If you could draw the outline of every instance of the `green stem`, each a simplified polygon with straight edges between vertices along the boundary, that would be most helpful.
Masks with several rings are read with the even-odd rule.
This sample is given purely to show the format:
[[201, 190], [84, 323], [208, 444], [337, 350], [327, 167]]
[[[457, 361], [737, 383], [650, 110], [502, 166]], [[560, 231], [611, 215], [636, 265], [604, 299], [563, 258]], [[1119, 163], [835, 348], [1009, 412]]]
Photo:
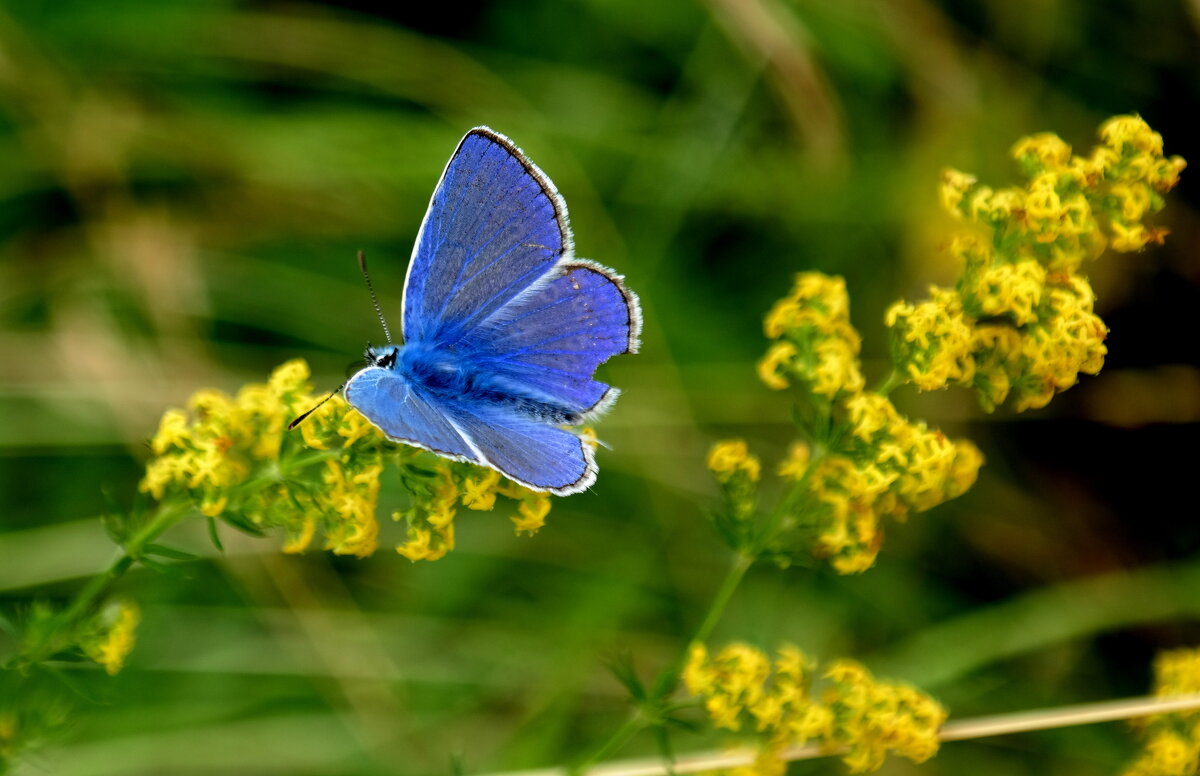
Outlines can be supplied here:
[[894, 367], [885, 380], [874, 389], [876, 393], [886, 397], [893, 390], [904, 383], [905, 379]]
[[652, 692], [641, 707], [637, 708], [624, 723], [607, 741], [585, 758], [570, 768], [570, 773], [577, 776], [591, 766], [618, 751], [639, 732], [654, 724], [661, 724], [664, 702], [674, 690], [692, 644], [705, 641], [715, 627], [744, 576], [756, 559], [754, 555], [738, 553], [725, 576], [699, 626], [680, 654], [659, 674]]
[[797, 502], [808, 493], [808, 483], [811, 474], [816, 466], [828, 453], [828, 448], [821, 446], [814, 446], [813, 454], [801, 478], [794, 483], [780, 500], [775, 508], [763, 522], [763, 529], [757, 533], [755, 541], [754, 554], [759, 555], [769, 547], [779, 529], [780, 524], [785, 516], [793, 512]]
[[653, 690], [651, 700], [659, 705], [669, 697], [674, 690], [692, 645], [706, 641], [719, 621], [734, 593], [749, 569], [757, 559], [756, 555], [740, 552], [734, 556], [734, 560], [717, 590], [701, 623], [685, 645], [681, 653], [660, 673]]
[[[688, 648], [694, 643], [706, 641], [720, 619], [733, 595], [746, 573], [756, 560], [754, 555], [743, 553], [738, 553], [715, 595], [704, 618], [688, 643]], [[686, 658], [686, 651], [682, 658], [677, 662], [675, 674]]]
[[647, 726], [649, 722], [639, 710], [635, 710], [623, 724], [613, 734], [606, 742], [584, 759], [569, 767], [568, 772], [571, 776], [580, 776], [591, 766], [623, 748], [633, 737]]
[[7, 667], [18, 665], [31, 665], [46, 659], [64, 646], [64, 638], [69, 636], [79, 622], [91, 613], [99, 601], [105, 597], [117, 581], [131, 568], [146, 546], [192, 510], [191, 505], [163, 504], [149, 521], [126, 542], [123, 548], [106, 570], [93, 577], [76, 595], [69, 606], [56, 616], [54, 625], [30, 643], [9, 661]]

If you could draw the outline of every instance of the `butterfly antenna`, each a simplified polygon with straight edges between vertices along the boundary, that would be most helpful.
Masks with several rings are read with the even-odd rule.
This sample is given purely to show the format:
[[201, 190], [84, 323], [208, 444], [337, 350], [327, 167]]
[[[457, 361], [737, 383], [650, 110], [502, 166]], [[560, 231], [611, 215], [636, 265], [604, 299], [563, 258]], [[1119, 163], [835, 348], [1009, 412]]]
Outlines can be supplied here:
[[383, 315], [381, 307], [372, 285], [366, 265], [365, 255], [363, 251], [359, 250], [357, 255], [359, 266], [367, 285], [376, 313], [385, 332], [388, 344], [392, 344], [392, 339], [389, 328]]
[[331, 399], [344, 387], [345, 383], [336, 388], [326, 397], [313, 407], [291, 421], [287, 427], [289, 431], [293, 429], [319, 408]]

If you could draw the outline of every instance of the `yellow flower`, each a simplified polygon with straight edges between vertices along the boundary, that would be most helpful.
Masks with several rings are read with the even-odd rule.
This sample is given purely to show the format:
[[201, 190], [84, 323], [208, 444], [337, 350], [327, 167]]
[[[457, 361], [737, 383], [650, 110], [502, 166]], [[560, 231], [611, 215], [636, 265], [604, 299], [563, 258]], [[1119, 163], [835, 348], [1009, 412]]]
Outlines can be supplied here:
[[1151, 240], [1151, 233], [1140, 223], [1127, 224], [1114, 220], [1111, 224], [1113, 235], [1111, 245], [1114, 250], [1121, 252], [1132, 252], [1140, 250]]
[[883, 536], [878, 523], [877, 500], [889, 489], [890, 477], [872, 465], [862, 470], [849, 458], [839, 455], [829, 455], [816, 464], [810, 476], [811, 489], [817, 504], [815, 516], [818, 526], [815, 548], [817, 555], [828, 556], [836, 572], [846, 574], [863, 572], [872, 565], [882, 544]]
[[1162, 652], [1157, 656], [1154, 664], [1155, 682], [1155, 694], [1161, 697], [1185, 694], [1200, 693], [1200, 649], [1186, 648]]
[[889, 432], [900, 421], [900, 417], [891, 401], [879, 393], [867, 392], [854, 397], [845, 403], [853, 435], [863, 441], [869, 443], [876, 439], [881, 432]]
[[708, 654], [707, 649], [702, 643], [693, 642], [689, 648], [687, 657], [681, 675], [688, 692], [694, 695], [703, 695], [708, 694], [715, 684], [715, 675], [708, 666], [707, 662]]
[[1103, 364], [1105, 327], [1088, 305], [1061, 305], [1062, 288], [1073, 289], [1080, 298], [1092, 294], [1080, 269], [1108, 247], [1127, 253], [1161, 241], [1167, 230], [1144, 221], [1164, 205], [1160, 194], [1174, 186], [1186, 164], [1180, 157], [1164, 158], [1162, 138], [1138, 116], [1117, 116], [1099, 129], [1102, 142], [1087, 156], [1072, 156], [1070, 146], [1052, 134], [1042, 133], [1018, 140], [1012, 150], [1028, 180], [1027, 185], [995, 190], [956, 170], [944, 174], [940, 192], [944, 206], [984, 227], [960, 232], [949, 239], [949, 251], [963, 262], [964, 272], [956, 287], [960, 300], [946, 290], [933, 290], [933, 301], [918, 304], [901, 302], [890, 308], [887, 318], [893, 337], [893, 357], [899, 372], [923, 391], [955, 383], [974, 386], [985, 409], [990, 411], [1011, 396], [1016, 410], [1040, 407], [1076, 381], [1080, 372], [1093, 373]]
[[82, 645], [89, 658], [102, 666], [109, 675], [115, 675], [120, 671], [135, 642], [135, 632], [141, 616], [138, 607], [131, 602], [123, 601], [108, 607], [99, 615], [91, 633], [85, 637]]
[[801, 481], [808, 469], [811, 453], [809, 446], [803, 442], [797, 441], [790, 445], [786, 456], [779, 466], [778, 475], [794, 482]]
[[757, 369], [760, 379], [770, 388], [774, 390], [781, 390], [790, 386], [786, 376], [788, 368], [797, 355], [797, 349], [792, 343], [784, 341], [773, 343], [768, 350], [765, 356], [759, 361]]
[[348, 411], [343, 414], [342, 421], [337, 429], [337, 434], [343, 438], [343, 446], [352, 445], [364, 439], [373, 438], [373, 441], [381, 441], [382, 433], [362, 415], [356, 411]]
[[953, 384], [968, 384], [974, 374], [975, 366], [971, 351], [972, 333], [970, 322], [964, 314], [962, 301], [955, 291], [930, 286], [931, 300], [917, 304], [898, 302], [889, 307], [884, 319], [891, 332], [893, 363], [919, 390], [938, 390]]
[[396, 547], [397, 552], [411, 561], [439, 559], [443, 554], [432, 547], [433, 539], [433, 533], [428, 529], [416, 528], [411, 531], [408, 540], [403, 544]]
[[842, 659], [830, 664], [824, 675], [834, 683], [824, 698], [838, 723], [834, 733], [835, 742], [847, 750], [842, 759], [852, 772], [864, 772], [880, 768], [888, 751], [892, 751], [915, 762], [924, 762], [938, 750], [938, 731], [948, 715], [934, 699], [900, 683], [876, 680], [865, 668], [853, 661]]
[[[1018, 326], [1036, 321], [1038, 317], [1037, 310], [1046, 281], [1046, 269], [1036, 261], [1021, 261], [1016, 263], [995, 265], [964, 277], [963, 288], [965, 304], [969, 304], [975, 317], [1006, 317]], [[963, 346], [969, 352], [972, 336], [970, 327], [964, 323], [961, 334]]]
[[501, 476], [496, 470], [487, 470], [477, 477], [467, 477], [464, 481], [461, 499], [463, 505], [472, 510], [489, 511], [494, 508], [497, 495], [496, 489], [500, 482]]
[[437, 479], [438, 484], [432, 488], [432, 496], [426, 508], [426, 523], [438, 529], [448, 526], [453, 520], [457, 512], [456, 507], [459, 495], [458, 488], [448, 470], [443, 470]]
[[599, 447], [600, 443], [595, 429], [589, 426], [583, 426], [578, 429], [577, 434], [584, 445], [594, 451]]
[[[1124, 770], [1124, 776], [1193, 776], [1200, 767], [1200, 712], [1194, 710], [1153, 715], [1138, 722], [1137, 726], [1146, 743], [1142, 755]], [[1154, 661], [1155, 688], [1153, 693], [1160, 698], [1200, 692], [1200, 648], [1185, 648], [1160, 653]]]
[[726, 440], [714, 444], [709, 453], [707, 461], [708, 467], [720, 482], [728, 482], [737, 472], [743, 472], [752, 481], [758, 481], [760, 474], [760, 463], [757, 457], [750, 454], [744, 440]]
[[[305, 363], [296, 359], [277, 368], [266, 383], [246, 385], [233, 398], [215, 389], [198, 391], [188, 402], [189, 411], [167, 411], [150, 446], [154, 454], [138, 487], [158, 500], [181, 499], [205, 516], [221, 518], [240, 528], [257, 532], [280, 527], [285, 533], [284, 552], [303, 552], [321, 532], [326, 550], [363, 557], [377, 550], [379, 528], [376, 511], [384, 461], [394, 462], [411, 493], [409, 549], [423, 559], [440, 558], [454, 546], [453, 521], [459, 502], [472, 509], [493, 509], [497, 493], [518, 500], [520, 528], [531, 531], [550, 509], [548, 500], [527, 498], [528, 490], [502, 481], [496, 472], [456, 463], [386, 441], [382, 433], [336, 394], [323, 403], [310, 394], [309, 371]], [[293, 434], [285, 431], [288, 420], [320, 403]], [[415, 530], [419, 527], [429, 532], [426, 550], [419, 549], [425, 540]], [[305, 447], [327, 455], [311, 455]]]
[[532, 535], [544, 526], [545, 519], [551, 508], [551, 500], [549, 495], [545, 493], [531, 492], [529, 496], [521, 500], [518, 509], [518, 517], [510, 518], [514, 524], [516, 534], [526, 533]]
[[316, 518], [312, 515], [306, 515], [298, 532], [290, 536], [282, 548], [282, 552], [289, 554], [297, 554], [302, 552], [309, 547], [315, 535], [316, 527]]
[[228, 502], [228, 497], [223, 495], [218, 496], [213, 494], [202, 500], [198, 510], [207, 517], [218, 517], [225, 509]]
[[984, 462], [984, 456], [978, 447], [968, 439], [959, 439], [954, 442], [955, 456], [948, 476], [943, 483], [943, 500], [948, 500], [959, 497], [973, 486], [977, 478], [979, 470]]
[[150, 443], [151, 448], [155, 454], [161, 456], [173, 447], [183, 449], [189, 438], [189, 428], [186, 413], [180, 410], [168, 410], [163, 416], [157, 433]]
[[845, 749], [842, 759], [853, 772], [878, 768], [890, 751], [920, 763], [937, 753], [937, 733], [947, 714], [931, 697], [903, 684], [876, 680], [864, 668], [850, 660], [833, 661], [823, 674], [830, 682], [819, 694], [812, 686], [812, 673], [817, 666], [792, 645], [783, 645], [773, 663], [762, 651], [745, 644], [732, 643], [710, 658], [703, 645], [692, 644], [681, 676], [689, 692], [700, 697], [714, 727], [739, 731], [750, 719], [763, 739], [758, 758], [748, 773], [782, 772], [781, 751], [813, 741], [824, 749]]
[[770, 339], [784, 339], [773, 344], [758, 365], [759, 377], [772, 389], [783, 389], [796, 380], [805, 383], [815, 393], [831, 399], [841, 393], [852, 393], [861, 389], [863, 382], [858, 363], [860, 338], [849, 322], [849, 303], [843, 278], [815, 273], [799, 273], [789, 295], [775, 304], [764, 320], [764, 330]]
[[1028, 163], [1033, 171], [1048, 170], [1058, 170], [1068, 165], [1071, 159], [1071, 146], [1052, 133], [1040, 133], [1020, 139], [1014, 146], [1011, 154], [1015, 160]]
[[1149, 126], [1140, 116], [1134, 115], [1112, 117], [1102, 125], [1099, 131], [1100, 138], [1107, 145], [1117, 151], [1130, 150], [1145, 152], [1158, 156], [1162, 156], [1163, 142], [1160, 134], [1151, 130]]
[[810, 380], [813, 392], [831, 399], [840, 393], [854, 393], [863, 389], [865, 381], [859, 369], [858, 356], [860, 345], [857, 334], [852, 337], [846, 336], [825, 339], [815, 342], [813, 350], [816, 356], [816, 363], [812, 371]]
[[945, 210], [954, 215], [961, 215], [960, 207], [965, 195], [978, 182], [975, 177], [957, 170], [948, 168], [943, 171], [941, 184], [939, 188], [940, 201]]
[[274, 370], [268, 382], [268, 388], [274, 395], [281, 397], [298, 391], [307, 393], [307, 384], [311, 374], [310, 370], [306, 362], [301, 359], [292, 359]]

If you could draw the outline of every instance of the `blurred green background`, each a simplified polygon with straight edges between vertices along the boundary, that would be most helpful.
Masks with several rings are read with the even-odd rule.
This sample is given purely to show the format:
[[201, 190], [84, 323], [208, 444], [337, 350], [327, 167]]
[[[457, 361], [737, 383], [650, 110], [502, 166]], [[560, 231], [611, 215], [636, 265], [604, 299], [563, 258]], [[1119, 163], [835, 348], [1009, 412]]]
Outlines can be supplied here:
[[[603, 659], [628, 648], [645, 677], [664, 666], [696, 625], [729, 556], [704, 517], [714, 493], [702, 461], [713, 439], [744, 435], [769, 463], [789, 441], [789, 406], [755, 380], [762, 314], [802, 268], [846, 275], [870, 378], [886, 371], [883, 308], [954, 274], [940, 248], [952, 224], [937, 211], [938, 172], [950, 164], [1000, 186], [1014, 180], [1007, 150], [1021, 134], [1054, 130], [1082, 151], [1107, 115], [1139, 111], [1165, 138], [1167, 151], [1200, 164], [1194, 111], [1200, 103], [1200, 4], [1185, 2], [842, 0], [523, 0], [484, 5], [120, 0], [10, 0], [0, 3], [0, 607], [66, 598], [115, 552], [96, 519], [106, 496], [129, 502], [160, 414], [203, 386], [233, 390], [297, 355], [312, 363], [317, 390], [337, 385], [379, 329], [353, 258], [363, 248], [394, 326], [410, 247], [438, 174], [465, 129], [484, 123], [512, 137], [553, 179], [569, 204], [579, 253], [623, 272], [646, 308], [644, 353], [602, 367], [625, 395], [601, 426], [600, 479], [592, 491], [558, 502], [539, 536], [516, 539], [503, 513], [460, 515], [457, 551], [438, 563], [414, 565], [387, 550], [369, 559], [279, 556], [277, 540], [229, 540], [221, 558], [186, 526], [171, 538], [210, 556], [167, 575], [138, 570], [121, 585], [145, 610], [137, 648], [119, 677], [73, 670], [79, 690], [67, 723], [17, 773], [108, 774], [431, 774], [557, 765], [604, 739], [625, 717], [624, 693]], [[1135, 256], [1104, 256], [1092, 274], [1111, 333], [1107, 368], [1037, 413], [981, 415], [966, 392], [895, 396], [905, 411], [979, 443], [989, 458], [975, 491], [891, 531], [876, 569], [845, 579], [823, 570], [755, 568], [716, 633], [770, 647], [789, 639], [822, 659], [845, 655], [936, 694], [958, 717], [1143, 694], [1155, 650], [1200, 642], [1200, 539], [1194, 490], [1200, 397], [1199, 188], [1190, 169], [1163, 212], [1167, 244]], [[1136, 749], [1123, 724], [1110, 724], [950, 745], [930, 764], [889, 763], [885, 773], [1114, 774]], [[683, 752], [725, 740], [684, 733], [674, 739]], [[839, 763], [794, 765], [793, 773], [840, 772]], [[623, 754], [654, 752], [648, 735]]]

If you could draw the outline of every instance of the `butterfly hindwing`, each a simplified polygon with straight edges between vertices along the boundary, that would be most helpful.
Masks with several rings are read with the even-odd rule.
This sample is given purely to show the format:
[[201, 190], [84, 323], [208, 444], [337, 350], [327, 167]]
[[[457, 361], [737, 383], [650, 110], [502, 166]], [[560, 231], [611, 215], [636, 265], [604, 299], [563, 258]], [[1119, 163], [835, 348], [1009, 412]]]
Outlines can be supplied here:
[[485, 462], [509, 478], [527, 487], [560, 495], [567, 495], [584, 490], [594, 483], [596, 472], [593, 451], [581, 438], [558, 427], [507, 411], [502, 407], [473, 405], [459, 402], [448, 402], [443, 406], [451, 415], [455, 424]]
[[606, 405], [616, 392], [592, 377], [598, 365], [615, 355], [637, 351], [641, 317], [636, 297], [624, 287], [621, 278], [603, 266], [580, 260], [569, 260], [555, 267], [548, 279], [501, 310], [492, 320], [467, 336], [463, 345], [480, 368], [574, 413], [584, 414]]
[[451, 342], [481, 323], [544, 276], [571, 247], [565, 206], [549, 179], [504, 136], [482, 127], [468, 131], [450, 160], [433, 195], [410, 261], [404, 296], [403, 325], [407, 342]]

